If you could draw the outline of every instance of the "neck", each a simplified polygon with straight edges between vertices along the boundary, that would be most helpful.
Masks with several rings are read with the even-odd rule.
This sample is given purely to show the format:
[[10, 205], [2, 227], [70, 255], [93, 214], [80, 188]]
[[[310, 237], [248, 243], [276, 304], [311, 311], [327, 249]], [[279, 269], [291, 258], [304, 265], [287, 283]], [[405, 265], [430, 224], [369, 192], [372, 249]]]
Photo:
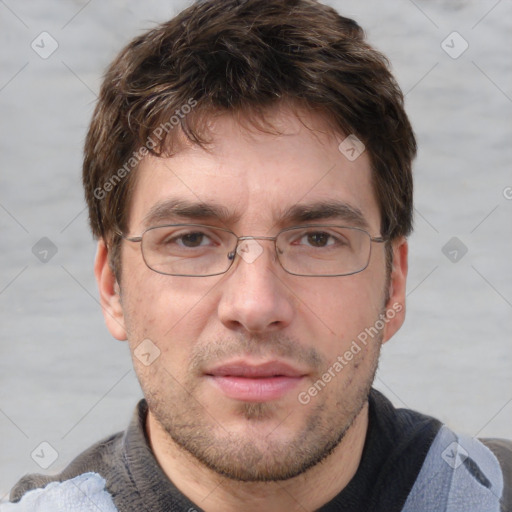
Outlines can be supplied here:
[[285, 481], [273, 482], [240, 482], [231, 480], [216, 473], [206, 467], [191, 455], [176, 445], [149, 412], [146, 425], [147, 432], [155, 457], [166, 475], [183, 494], [207, 512], [238, 512], [242, 510], [249, 512], [258, 512], [262, 510], [269, 512], [300, 512], [316, 510], [336, 496], [350, 481], [355, 474], [360, 463], [368, 426], [368, 403], [366, 403], [345, 434], [342, 440], [330, 455], [320, 463], [298, 476]]

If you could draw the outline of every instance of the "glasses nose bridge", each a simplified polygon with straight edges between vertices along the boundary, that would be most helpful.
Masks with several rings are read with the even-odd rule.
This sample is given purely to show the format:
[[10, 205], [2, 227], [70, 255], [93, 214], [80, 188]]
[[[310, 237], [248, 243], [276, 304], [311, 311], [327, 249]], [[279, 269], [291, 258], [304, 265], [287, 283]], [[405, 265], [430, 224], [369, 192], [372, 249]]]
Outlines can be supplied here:
[[[263, 247], [260, 246], [260, 249], [254, 252], [254, 248], [248, 251], [250, 255], [244, 256], [242, 253], [246, 251], [242, 248], [244, 243], [245, 242], [249, 242], [253, 240], [264, 240], [273, 242], [276, 260], [282, 265], [280, 260], [277, 254], [277, 242], [278, 235], [274, 236], [259, 236], [245, 235], [243, 236], [237, 236], [236, 246], [232, 252], [228, 256], [232, 264], [235, 258], [236, 253], [237, 254], [248, 263], [252, 263], [263, 251]], [[255, 245], [259, 245], [257, 241]]]
[[243, 236], [237, 237], [237, 240], [236, 247], [235, 251], [237, 251], [240, 246], [241, 241], [242, 242], [254, 240], [265, 240], [274, 242], [274, 246], [277, 253], [277, 242], [276, 242], [279, 235], [279, 234], [275, 236], [251, 236], [253, 235]]
[[248, 240], [264, 240], [275, 241], [277, 238], [277, 236], [271, 237], [273, 236], [239, 236], [241, 237], [237, 237], [237, 242]]

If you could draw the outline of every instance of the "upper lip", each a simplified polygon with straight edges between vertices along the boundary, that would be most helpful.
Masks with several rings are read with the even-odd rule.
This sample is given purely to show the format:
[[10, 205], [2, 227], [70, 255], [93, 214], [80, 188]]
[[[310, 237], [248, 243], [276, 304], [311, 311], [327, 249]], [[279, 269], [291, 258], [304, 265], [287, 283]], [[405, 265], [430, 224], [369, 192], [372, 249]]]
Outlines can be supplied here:
[[302, 371], [286, 363], [278, 361], [270, 361], [258, 364], [253, 364], [242, 361], [237, 361], [217, 366], [205, 372], [209, 376], [226, 376], [252, 378], [287, 377], [301, 377], [307, 374], [307, 372]]

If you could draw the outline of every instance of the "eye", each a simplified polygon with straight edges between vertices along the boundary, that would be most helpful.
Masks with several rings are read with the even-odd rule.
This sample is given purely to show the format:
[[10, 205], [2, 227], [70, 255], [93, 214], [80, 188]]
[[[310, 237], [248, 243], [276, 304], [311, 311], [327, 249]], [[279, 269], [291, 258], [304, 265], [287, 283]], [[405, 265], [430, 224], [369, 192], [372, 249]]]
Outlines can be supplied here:
[[[205, 249], [219, 244], [219, 239], [214, 234], [204, 230], [190, 229], [181, 229], [162, 227], [150, 231], [153, 241], [152, 245], [160, 250], [171, 251], [175, 251], [193, 249]], [[148, 245], [150, 244], [148, 239]]]
[[287, 239], [287, 245], [296, 250], [318, 250], [323, 249], [327, 251], [335, 250], [338, 251], [353, 247], [354, 238], [358, 233], [347, 228], [339, 227], [310, 226], [312, 227], [297, 228], [291, 229], [284, 235]]
[[339, 247], [345, 245], [343, 237], [335, 233], [324, 231], [308, 230], [300, 232], [292, 243], [294, 245], [316, 248], [323, 248], [337, 246]]
[[301, 238], [307, 240], [307, 243], [314, 247], [324, 247], [328, 245], [332, 245], [335, 241], [331, 235], [325, 232], [312, 232], [306, 234]]
[[193, 232], [185, 234], [176, 236], [170, 242], [176, 240], [179, 245], [190, 248], [198, 247], [206, 245], [209, 239], [204, 233], [200, 232]]

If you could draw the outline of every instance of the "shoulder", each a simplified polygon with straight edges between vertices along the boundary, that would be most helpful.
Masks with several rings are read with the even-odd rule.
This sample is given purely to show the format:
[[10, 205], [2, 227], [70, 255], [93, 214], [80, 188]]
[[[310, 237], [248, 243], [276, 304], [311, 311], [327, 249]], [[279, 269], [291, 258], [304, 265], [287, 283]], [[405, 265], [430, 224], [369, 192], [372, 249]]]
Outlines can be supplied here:
[[50, 483], [41, 489], [37, 488], [25, 493], [19, 502], [11, 503], [0, 506], [1, 512], [95, 512], [99, 509], [103, 512], [117, 512], [111, 496], [105, 488], [105, 479], [96, 473], [89, 472], [61, 482], [55, 481]]
[[504, 485], [503, 498], [505, 506], [505, 510], [512, 510], [512, 440], [493, 438], [481, 438], [480, 440], [494, 455], [500, 464], [503, 476]]
[[[443, 424], [431, 446], [414, 486], [408, 497], [404, 511], [411, 512], [422, 511], [426, 504], [435, 505], [440, 509], [456, 512], [467, 510], [467, 505], [472, 504], [476, 509], [490, 511], [510, 510], [511, 475], [510, 470], [512, 451], [512, 442], [503, 440], [480, 440], [453, 432]], [[506, 467], [507, 463], [509, 468], [507, 475]]]
[[77, 477], [86, 486], [93, 485], [92, 489], [97, 489], [101, 478], [104, 488], [106, 482], [108, 484], [112, 474], [116, 473], [116, 469], [120, 464], [123, 433], [118, 433], [98, 442], [77, 456], [61, 473], [54, 475], [31, 474], [23, 477], [11, 490], [10, 497], [12, 502], [20, 501], [24, 495], [38, 489], [52, 489], [52, 494], [56, 488], [54, 484], [69, 482], [64, 486], [57, 489], [70, 489], [70, 482], [76, 482]]
[[507, 468], [511, 475], [512, 480], [512, 440], [496, 438], [480, 438], [479, 441], [481, 442], [491, 450], [500, 462], [502, 466]]

